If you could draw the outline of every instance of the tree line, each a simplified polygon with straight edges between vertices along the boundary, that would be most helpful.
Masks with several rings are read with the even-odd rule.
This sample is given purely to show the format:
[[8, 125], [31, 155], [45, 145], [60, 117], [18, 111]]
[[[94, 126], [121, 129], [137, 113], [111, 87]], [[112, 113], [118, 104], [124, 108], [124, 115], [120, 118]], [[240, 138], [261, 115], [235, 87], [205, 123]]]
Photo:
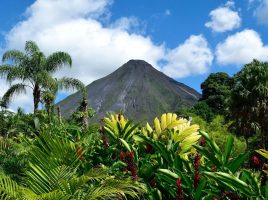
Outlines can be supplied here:
[[246, 64], [240, 71], [233, 76], [229, 76], [227, 73], [221, 72], [210, 74], [206, 80], [201, 85], [202, 93], [202, 97], [198, 103], [192, 108], [192, 111], [204, 119], [209, 122], [217, 115], [223, 115], [226, 121], [230, 123], [229, 129], [236, 134], [245, 138], [247, 145], [250, 138], [258, 134], [259, 134], [261, 138], [262, 148], [268, 148], [268, 63], [259, 61], [254, 59], [251, 63]]

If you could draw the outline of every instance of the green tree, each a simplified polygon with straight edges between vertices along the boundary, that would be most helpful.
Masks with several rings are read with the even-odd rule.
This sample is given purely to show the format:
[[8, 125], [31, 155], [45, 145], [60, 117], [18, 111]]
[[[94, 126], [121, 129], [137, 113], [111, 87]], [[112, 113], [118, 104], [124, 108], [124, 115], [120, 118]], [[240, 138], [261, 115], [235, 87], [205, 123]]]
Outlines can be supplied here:
[[[71, 66], [72, 62], [71, 58], [69, 54], [61, 51], [53, 53], [47, 57], [40, 50], [36, 43], [32, 41], [27, 41], [25, 45], [25, 53], [17, 50], [10, 50], [4, 53], [2, 60], [4, 64], [0, 66], [0, 76], [6, 79], [8, 83], [12, 83], [15, 81], [22, 81], [12, 85], [6, 92], [3, 97], [2, 101], [4, 105], [8, 105], [10, 101], [13, 96], [22, 93], [26, 93], [26, 88], [30, 88], [32, 90], [34, 107], [34, 113], [38, 112], [38, 106], [41, 100], [42, 94], [44, 91], [51, 90], [51, 88], [57, 88], [57, 82], [52, 76], [52, 74], [64, 66]], [[75, 85], [70, 86], [70, 85], [62, 83], [62, 85], [68, 85], [70, 89], [70, 87], [75, 87]], [[82, 85], [80, 83], [79, 87]]]
[[232, 91], [229, 104], [229, 108], [230, 116], [237, 128], [237, 133], [241, 134], [247, 138], [251, 137], [256, 131], [258, 128], [263, 138], [263, 146], [268, 147], [268, 88], [268, 62], [261, 62], [257, 60], [254, 60], [250, 63], [245, 65], [243, 69], [234, 76], [235, 80], [235, 86]]
[[231, 88], [232, 88], [233, 84], [233, 78], [232, 78], [227, 74], [223, 72], [217, 72], [219, 73], [214, 73], [210, 74], [206, 80], [201, 84], [202, 93], [202, 97], [201, 100], [204, 100], [213, 111], [218, 114], [224, 114], [226, 106], [226, 104], [225, 100], [229, 97]]
[[211, 108], [207, 105], [206, 101], [201, 101], [197, 103], [193, 106], [194, 107], [190, 109], [190, 113], [191, 112], [203, 118], [205, 121], [210, 122], [212, 121], [215, 116], [215, 115]]

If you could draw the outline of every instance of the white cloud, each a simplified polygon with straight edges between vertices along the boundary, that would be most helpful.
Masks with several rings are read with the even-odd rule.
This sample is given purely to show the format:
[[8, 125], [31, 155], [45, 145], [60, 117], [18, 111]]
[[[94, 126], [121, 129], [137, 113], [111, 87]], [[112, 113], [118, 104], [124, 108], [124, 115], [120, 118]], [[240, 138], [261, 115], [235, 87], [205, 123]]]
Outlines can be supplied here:
[[258, 23], [268, 25], [268, 0], [259, 0], [257, 4], [258, 4], [258, 5], [254, 12], [254, 15], [257, 19]]
[[259, 60], [268, 61], [268, 46], [263, 44], [263, 43], [259, 35], [256, 31], [248, 29], [242, 31], [228, 37], [226, 39], [224, 42], [218, 44], [216, 48], [216, 53], [217, 61], [219, 64], [226, 65], [230, 64], [241, 65], [251, 62], [254, 58]]
[[146, 25], [145, 23], [140, 21], [137, 17], [132, 16], [130, 17], [122, 17], [118, 19], [108, 27], [115, 29], [120, 29], [126, 31], [130, 33], [143, 34], [145, 33]]
[[167, 54], [166, 58], [168, 62], [162, 69], [164, 73], [170, 76], [179, 78], [197, 74], [203, 74], [207, 72], [212, 63], [213, 55], [211, 51], [205, 38], [201, 35], [191, 35], [185, 42], [174, 49], [171, 49]]
[[225, 5], [217, 8], [211, 11], [209, 15], [211, 18], [211, 20], [209, 22], [205, 23], [205, 26], [212, 29], [213, 32], [223, 32], [230, 31], [234, 29], [239, 27], [241, 23], [241, 19], [237, 11], [234, 10], [234, 2], [232, 1], [228, 1]]
[[[64, 76], [68, 76], [77, 78], [87, 84], [110, 73], [126, 62], [131, 59], [142, 59], [147, 61], [158, 69], [162, 67], [164, 72], [175, 78], [188, 76], [194, 74], [200, 74], [205, 72], [211, 64], [212, 56], [210, 50], [207, 46], [207, 42], [203, 36], [192, 36], [181, 45], [174, 49], [169, 50], [162, 44], [154, 44], [150, 37], [133, 30], [133, 27], [139, 27], [139, 22], [137, 18], [133, 17], [123, 17], [107, 26], [102, 25], [100, 18], [105, 15], [109, 11], [107, 6], [111, 5], [111, 0], [68, 0], [68, 5], [65, 0], [37, 0], [27, 11], [28, 16], [25, 20], [18, 23], [6, 36], [6, 49], [18, 49], [23, 50], [25, 41], [30, 40], [36, 41], [40, 48], [47, 54], [60, 50], [68, 52], [73, 57], [73, 65], [72, 69], [63, 69], [56, 74], [57, 77]], [[32, 105], [32, 100], [21, 99], [20, 104], [27, 107], [26, 112]], [[157, 64], [162, 60], [166, 60], [166, 65], [161, 67]], [[181, 71], [173, 74], [169, 72], [173, 70]], [[12, 108], [16, 109], [16, 104], [12, 104]], [[28, 97], [31, 99], [31, 93]]]

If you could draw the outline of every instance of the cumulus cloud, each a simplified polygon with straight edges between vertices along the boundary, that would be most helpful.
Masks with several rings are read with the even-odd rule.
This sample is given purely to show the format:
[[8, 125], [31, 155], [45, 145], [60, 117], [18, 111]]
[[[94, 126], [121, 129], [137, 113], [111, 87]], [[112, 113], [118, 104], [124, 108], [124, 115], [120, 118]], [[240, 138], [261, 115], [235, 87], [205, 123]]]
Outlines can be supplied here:
[[[111, 0], [69, 0], [67, 5], [65, 0], [38, 0], [27, 9], [27, 17], [12, 28], [6, 37], [6, 49], [18, 49], [23, 50], [26, 40], [34, 40], [46, 55], [59, 50], [68, 52], [73, 57], [73, 67], [70, 69], [63, 69], [56, 74], [57, 77], [68, 76], [77, 78], [87, 84], [110, 73], [126, 62], [131, 59], [142, 59], [147, 61], [158, 69], [162, 69], [166, 73], [175, 78], [204, 73], [211, 66], [212, 55], [208, 46], [206, 40], [203, 36], [192, 36], [183, 43], [174, 49], [167, 49], [164, 44], [155, 44], [150, 37], [140, 33], [132, 28], [139, 28], [139, 20], [134, 17], [122, 17], [104, 26], [101, 20], [107, 13], [112, 2]], [[26, 106], [31, 106], [33, 102], [27, 100], [27, 102], [20, 102]], [[160, 67], [159, 62], [165, 60], [165, 65]], [[172, 74], [169, 71], [176, 71], [180, 71]], [[183, 52], [184, 48], [188, 53]]]
[[169, 50], [166, 56], [168, 63], [162, 68], [163, 72], [172, 77], [177, 77], [179, 78], [188, 76], [194, 74], [202, 74], [207, 72], [212, 63], [213, 55], [211, 51], [205, 38], [201, 35], [191, 35], [184, 43], [180, 45], [177, 48]]
[[250, 29], [247, 29], [230, 36], [226, 38], [226, 40], [221, 43], [218, 44], [216, 48], [216, 55], [217, 61], [219, 64], [226, 65], [230, 64], [241, 65], [251, 62], [254, 58], [257, 59], [264, 61], [268, 61], [268, 46], [263, 44], [262, 39], [261, 39], [259, 34], [255, 31]]
[[234, 10], [234, 2], [232, 1], [228, 1], [225, 5], [217, 8], [213, 10], [209, 13], [209, 15], [211, 18], [211, 20], [204, 25], [208, 28], [211, 28], [213, 32], [223, 32], [230, 31], [234, 29], [239, 27], [241, 23], [241, 19], [237, 11]]

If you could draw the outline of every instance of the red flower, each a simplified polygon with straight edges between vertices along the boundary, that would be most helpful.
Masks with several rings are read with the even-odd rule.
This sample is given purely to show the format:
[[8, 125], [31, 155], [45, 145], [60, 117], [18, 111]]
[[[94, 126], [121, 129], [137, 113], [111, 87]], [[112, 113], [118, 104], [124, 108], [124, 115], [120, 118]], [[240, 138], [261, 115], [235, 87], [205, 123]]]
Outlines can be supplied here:
[[102, 126], [102, 131], [101, 129], [102, 135], [103, 146], [106, 148], [108, 148], [109, 145], [108, 145], [106, 133], [104, 126]]
[[130, 158], [133, 158], [134, 156], [134, 154], [132, 150], [129, 155]]
[[257, 156], [253, 156], [253, 163], [255, 167], [258, 167], [260, 163], [260, 162]]
[[134, 181], [137, 181], [138, 179], [138, 175], [136, 166], [133, 159], [134, 158], [134, 154], [133, 151], [129, 152], [127, 151], [125, 155], [125, 159], [123, 160], [127, 163], [128, 167], [127, 165], [127, 171], [128, 169], [131, 173]]
[[120, 152], [120, 156], [121, 160], [124, 160], [124, 156], [125, 157], [123, 152]]
[[195, 157], [194, 159], [195, 169], [194, 184], [194, 188], [197, 189], [199, 185], [200, 179], [200, 164], [201, 154], [198, 153]]
[[122, 120], [121, 119], [121, 113], [119, 113], [118, 116], [118, 121]]
[[205, 142], [205, 138], [203, 136], [200, 142], [200, 146], [204, 146]]
[[181, 180], [178, 178], [176, 182], [177, 187], [181, 187]]
[[177, 187], [177, 191], [176, 200], [184, 200], [183, 192], [181, 184], [181, 180], [178, 178], [176, 182]]

